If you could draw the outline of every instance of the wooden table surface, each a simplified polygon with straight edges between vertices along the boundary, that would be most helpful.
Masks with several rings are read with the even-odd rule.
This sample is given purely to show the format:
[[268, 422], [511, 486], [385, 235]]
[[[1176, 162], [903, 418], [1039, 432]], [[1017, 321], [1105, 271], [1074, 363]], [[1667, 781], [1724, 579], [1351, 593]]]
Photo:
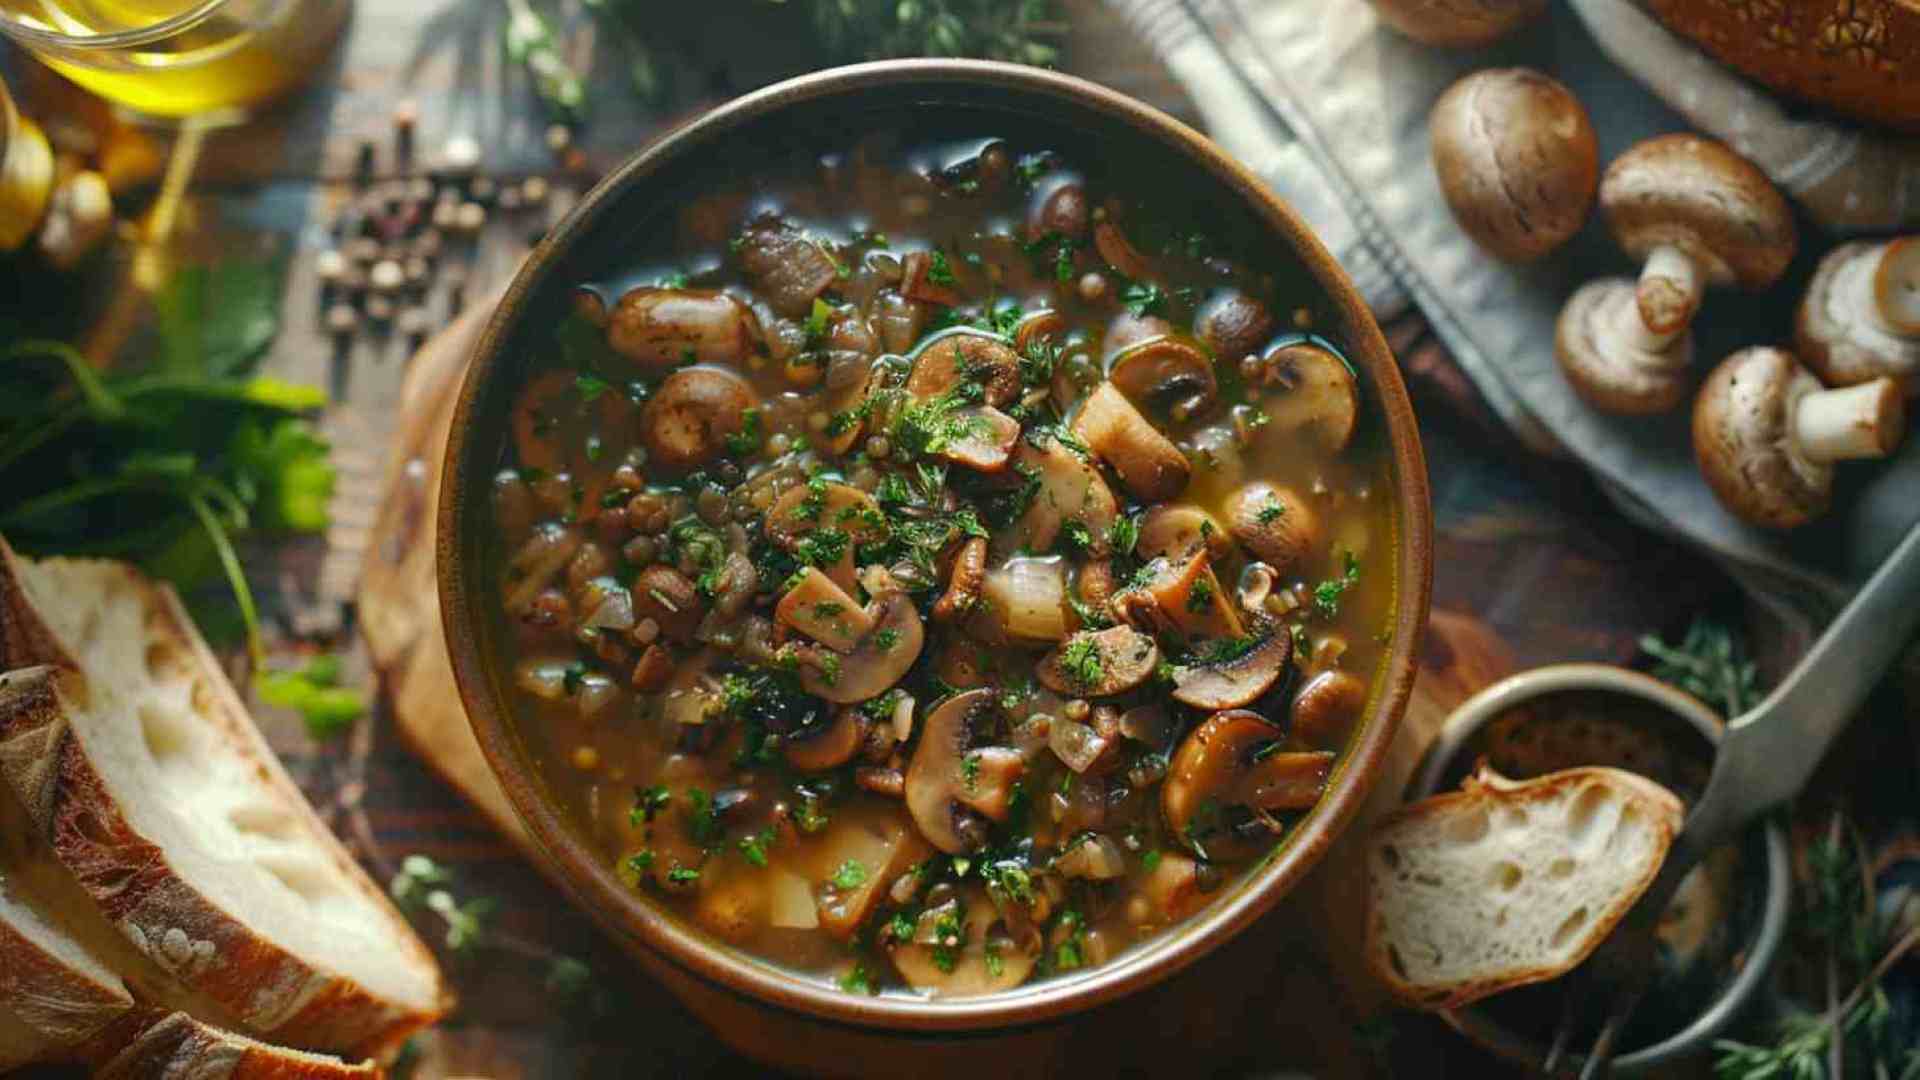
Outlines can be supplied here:
[[[331, 243], [326, 224], [364, 188], [354, 175], [359, 144], [374, 141], [380, 176], [403, 174], [391, 151], [391, 113], [402, 100], [418, 105], [418, 153], [426, 162], [453, 133], [477, 137], [493, 175], [549, 174], [554, 167], [524, 75], [505, 61], [498, 46], [502, 6], [489, 0], [369, 0], [360, 4], [342, 47], [310, 92], [250, 126], [213, 133], [199, 164], [187, 223], [203, 251], [249, 245], [290, 253], [281, 334], [263, 368], [270, 375], [329, 387], [335, 399], [322, 418], [341, 472], [331, 532], [322, 540], [248, 552], [251, 575], [268, 593], [283, 656], [296, 637], [333, 643], [363, 677], [366, 664], [354, 640], [351, 599], [378, 501], [409, 344], [395, 335], [365, 335], [341, 349], [321, 330], [321, 296], [310, 256]], [[382, 711], [347, 746], [311, 744], [292, 717], [263, 708], [262, 720], [293, 773], [383, 878], [409, 853], [424, 853], [455, 871], [461, 895], [499, 898], [498, 930], [515, 944], [449, 957], [464, 1004], [448, 1024], [421, 1039], [422, 1076], [535, 1077], [756, 1074], [600, 938], [477, 816], [395, 741]], [[1629, 660], [1639, 633], [1673, 628], [1703, 604], [1726, 604], [1731, 590], [1713, 568], [1620, 522], [1584, 475], [1568, 466], [1527, 459], [1462, 406], [1461, 385], [1415, 319], [1389, 327], [1421, 406], [1440, 529], [1435, 604], [1443, 616], [1494, 633], [1519, 665], [1567, 659]], [[1487, 1075], [1492, 1066], [1433, 1020], [1403, 1020], [1387, 1057], [1372, 1057], [1353, 1030], [1366, 1016], [1341, 1015], [1330, 1032], [1300, 1004], [1323, 994], [1325, 978], [1311, 949], [1284, 944], [1235, 971], [1249, 982], [1243, 998], [1182, 1027], [1186, 1043], [1164, 1053], [1181, 1071], [1245, 1075], [1303, 1066], [1325, 1076], [1373, 1073]], [[796, 13], [750, 14], [743, 0], [721, 0], [705, 20], [668, 19], [662, 33], [675, 62], [676, 98], [663, 112], [640, 111], [606, 74], [595, 76], [594, 115], [582, 139], [593, 167], [606, 168], [673, 116], [821, 63], [803, 44]], [[1095, 0], [1064, 0], [1071, 25], [1061, 66], [1198, 122], [1191, 104], [1149, 50]], [[469, 298], [505, 284], [540, 218], [490, 226], [482, 241], [453, 255], [470, 269]], [[564, 999], [546, 987], [547, 950], [589, 961], [604, 1007]], [[26, 105], [58, 98], [13, 57], [8, 78], [27, 82]], [[441, 289], [431, 299], [442, 317], [449, 300]], [[1019, 1062], [994, 1062], [994, 1072], [1018, 1071]], [[1100, 1042], [1097, 1027], [1075, 1037]]]

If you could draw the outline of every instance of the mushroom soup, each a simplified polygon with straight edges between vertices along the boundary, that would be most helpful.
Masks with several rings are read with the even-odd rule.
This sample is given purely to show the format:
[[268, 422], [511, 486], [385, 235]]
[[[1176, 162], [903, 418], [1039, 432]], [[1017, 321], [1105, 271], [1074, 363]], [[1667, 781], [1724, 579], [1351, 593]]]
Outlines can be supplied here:
[[516, 725], [546, 783], [629, 882], [726, 942], [856, 992], [986, 993], [1102, 963], [1191, 915], [1274, 848], [1320, 797], [1377, 680], [1393, 610], [1395, 525], [1385, 438], [1338, 343], [1314, 335], [1332, 316], [1303, 270], [1146, 177], [1030, 141], [981, 138], [910, 147], [875, 137], [779, 171], [721, 177], [643, 232], [628, 261], [578, 288], [546, 354], [530, 358], [493, 490], [503, 668], [515, 687]]

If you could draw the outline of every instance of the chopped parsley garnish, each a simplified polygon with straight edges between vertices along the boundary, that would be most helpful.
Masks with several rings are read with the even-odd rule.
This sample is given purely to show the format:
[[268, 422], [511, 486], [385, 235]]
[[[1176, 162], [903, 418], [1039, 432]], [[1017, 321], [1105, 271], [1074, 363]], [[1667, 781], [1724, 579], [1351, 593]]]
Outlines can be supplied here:
[[846, 609], [845, 605], [837, 602], [826, 601], [817, 603], [812, 606], [812, 613], [815, 618], [824, 620], [833, 618], [843, 613]]
[[742, 426], [740, 431], [728, 434], [725, 438], [725, 444], [729, 453], [735, 456], [747, 456], [759, 450], [765, 441], [763, 419], [759, 409], [749, 407], [742, 413]]
[[1252, 407], [1247, 415], [1248, 427], [1256, 429], [1265, 426], [1271, 422], [1271, 417], [1264, 409], [1257, 407]]
[[929, 254], [929, 265], [926, 275], [926, 280], [934, 285], [951, 286], [956, 284], [956, 278], [949, 262], [944, 253], [938, 249], [932, 249]]
[[1152, 314], [1165, 315], [1168, 296], [1158, 284], [1134, 282], [1127, 285], [1120, 294], [1121, 303], [1136, 317], [1143, 317]]
[[944, 945], [932, 946], [931, 957], [935, 965], [944, 973], [950, 974], [957, 968], [958, 960], [957, 950]]
[[1051, 957], [1053, 969], [1057, 971], [1073, 970], [1086, 965], [1087, 959], [1085, 950], [1086, 934], [1085, 920], [1075, 910], [1069, 909], [1062, 913], [1056, 923], [1055, 933], [1064, 926], [1068, 932], [1067, 937], [1056, 947]]
[[670, 792], [663, 784], [645, 788], [636, 788], [634, 805], [629, 812], [629, 823], [637, 827], [651, 822], [658, 812], [668, 806], [671, 800]]
[[674, 884], [684, 884], [696, 881], [701, 877], [700, 869], [677, 866], [668, 871], [667, 880]]
[[1103, 678], [1103, 660], [1098, 648], [1091, 637], [1082, 636], [1070, 641], [1061, 652], [1060, 667], [1071, 682], [1084, 687], [1096, 686]]
[[1269, 502], [1258, 511], [1257, 517], [1260, 524], [1270, 524], [1285, 515], [1286, 511], [1285, 503], [1276, 497], [1272, 497]]
[[738, 849], [747, 862], [757, 867], [764, 868], [768, 865], [767, 852], [778, 836], [770, 826], [751, 836], [742, 838], [737, 843]]
[[596, 375], [588, 373], [576, 375], [575, 384], [576, 391], [584, 402], [591, 403], [607, 392], [611, 385], [606, 380]]
[[828, 332], [831, 320], [835, 309], [823, 299], [816, 297], [804, 325], [807, 341], [810, 346], [816, 346], [822, 342]]
[[857, 888], [869, 879], [870, 873], [866, 866], [858, 860], [848, 859], [836, 869], [829, 880], [835, 887], [843, 890]]
[[1252, 761], [1257, 763], [1275, 755], [1283, 750], [1283, 744], [1277, 740], [1263, 743], [1255, 750], [1251, 757]]
[[1018, 365], [1022, 383], [1028, 387], [1041, 387], [1050, 384], [1062, 350], [1051, 338], [1036, 336], [1029, 340], [1020, 355]]
[[716, 807], [711, 797], [705, 790], [696, 787], [685, 790], [688, 805], [687, 828], [690, 838], [703, 847], [709, 846], [718, 835], [720, 828]]
[[1192, 583], [1185, 605], [1189, 613], [1204, 614], [1213, 608], [1215, 598], [1215, 591], [1211, 580], [1202, 576]]
[[838, 985], [844, 992], [871, 995], [878, 993], [870, 973], [863, 962], [857, 962], [838, 979]]
[[1124, 515], [1115, 518], [1108, 528], [1107, 537], [1110, 546], [1116, 555], [1124, 556], [1131, 555], [1138, 542], [1139, 532], [1139, 522], [1134, 518]]
[[1157, 849], [1150, 849], [1141, 856], [1142, 867], [1149, 872], [1155, 870], [1161, 861], [1162, 857], [1161, 851]]
[[977, 791], [981, 760], [978, 751], [971, 751], [964, 756], [961, 763], [961, 771], [963, 783], [965, 790], [971, 793]]
[[637, 876], [643, 875], [650, 870], [656, 860], [656, 853], [648, 847], [633, 854], [626, 860], [627, 867]]
[[1060, 536], [1074, 553], [1084, 553], [1091, 549], [1093, 542], [1092, 534], [1086, 525], [1079, 521], [1069, 521], [1063, 526]]
[[899, 632], [891, 628], [885, 628], [876, 632], [873, 639], [876, 650], [882, 653], [888, 652], [897, 644], [899, 637]]
[[1340, 577], [1321, 581], [1313, 590], [1315, 607], [1323, 617], [1330, 619], [1338, 615], [1341, 603], [1346, 593], [1358, 584], [1360, 569], [1358, 560], [1351, 550], [1343, 551], [1343, 570]]
[[1004, 973], [1004, 963], [996, 943], [988, 942], [984, 947], [984, 961], [986, 969], [990, 977], [997, 978]]
[[851, 543], [851, 536], [845, 531], [832, 528], [819, 528], [806, 533], [797, 543], [795, 553], [803, 563], [818, 567], [828, 567], [837, 564], [847, 552]]

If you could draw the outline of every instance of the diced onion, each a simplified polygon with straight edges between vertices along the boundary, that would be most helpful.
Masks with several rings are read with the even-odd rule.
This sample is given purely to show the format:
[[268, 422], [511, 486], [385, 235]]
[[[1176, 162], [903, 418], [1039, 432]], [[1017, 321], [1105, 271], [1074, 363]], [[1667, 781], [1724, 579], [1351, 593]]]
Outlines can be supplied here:
[[582, 630], [593, 631], [607, 629], [623, 631], [632, 629], [636, 623], [631, 595], [628, 589], [606, 578], [594, 580], [589, 587], [589, 596], [597, 595], [598, 600], [582, 624]]
[[617, 697], [619, 692], [618, 686], [609, 677], [597, 672], [590, 672], [580, 677], [575, 706], [582, 717], [592, 717], [603, 709]]
[[808, 883], [798, 875], [786, 870], [774, 870], [768, 876], [768, 917], [770, 925], [777, 928], [810, 930], [819, 927], [818, 909]]
[[1053, 720], [1049, 730], [1048, 743], [1055, 756], [1076, 773], [1083, 773], [1094, 764], [1107, 749], [1110, 742], [1086, 724], [1060, 717]]
[[566, 695], [566, 676], [568, 665], [566, 661], [551, 659], [533, 659], [522, 663], [516, 673], [516, 686], [542, 701], [553, 701], [559, 700]]
[[1013, 558], [1004, 566], [988, 574], [983, 584], [982, 595], [988, 607], [1000, 621], [1008, 636], [1034, 642], [1063, 641], [1069, 633], [1064, 567], [1060, 560], [1052, 558]]

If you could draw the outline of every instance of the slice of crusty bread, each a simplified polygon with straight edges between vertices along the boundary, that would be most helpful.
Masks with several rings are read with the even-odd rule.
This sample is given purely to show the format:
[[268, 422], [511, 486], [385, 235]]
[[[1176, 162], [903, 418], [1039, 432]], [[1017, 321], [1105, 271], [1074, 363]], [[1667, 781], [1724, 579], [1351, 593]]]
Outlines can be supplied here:
[[1666, 789], [1635, 774], [1604, 767], [1574, 768], [1523, 782], [1508, 781], [1484, 768], [1457, 792], [1441, 794], [1391, 813], [1375, 827], [1368, 849], [1369, 903], [1365, 952], [1370, 966], [1398, 997], [1419, 1008], [1453, 1008], [1515, 986], [1551, 979], [1575, 967], [1594, 950], [1652, 882], [1683, 820], [1682, 803]]
[[0, 541], [0, 670], [47, 663], [79, 672], [80, 679], [56, 677], [49, 669], [16, 671], [0, 677], [0, 774], [51, 851], [103, 914], [146, 959], [225, 1011], [212, 1020], [275, 1044], [375, 1056], [444, 1013], [449, 997], [433, 956], [317, 817], [272, 753], [173, 592], [121, 563], [90, 560], [25, 561]]
[[121, 980], [88, 950], [68, 937], [29, 900], [7, 876], [0, 872], [0, 1071], [64, 1057], [70, 1049], [87, 1043], [134, 1006], [133, 1000]]
[[[127, 1080], [220, 1080], [245, 1078], [303, 1080], [347, 1080], [378, 1075], [372, 1064], [350, 1065], [335, 1058], [270, 1046], [237, 1036], [164, 1007], [138, 1001], [110, 965], [126, 958], [111, 947], [99, 954], [69, 930], [68, 894], [50, 900], [21, 887], [39, 876], [0, 868], [0, 1071], [35, 1064], [86, 1065], [91, 1075], [123, 1077]], [[7, 845], [9, 868], [17, 854], [17, 845]]]
[[377, 1080], [385, 1072], [372, 1062], [348, 1063], [334, 1057], [270, 1045], [207, 1025], [183, 1013], [153, 1012], [140, 1013], [117, 1026], [115, 1049], [94, 1060], [89, 1073], [97, 1080], [340, 1080]]

